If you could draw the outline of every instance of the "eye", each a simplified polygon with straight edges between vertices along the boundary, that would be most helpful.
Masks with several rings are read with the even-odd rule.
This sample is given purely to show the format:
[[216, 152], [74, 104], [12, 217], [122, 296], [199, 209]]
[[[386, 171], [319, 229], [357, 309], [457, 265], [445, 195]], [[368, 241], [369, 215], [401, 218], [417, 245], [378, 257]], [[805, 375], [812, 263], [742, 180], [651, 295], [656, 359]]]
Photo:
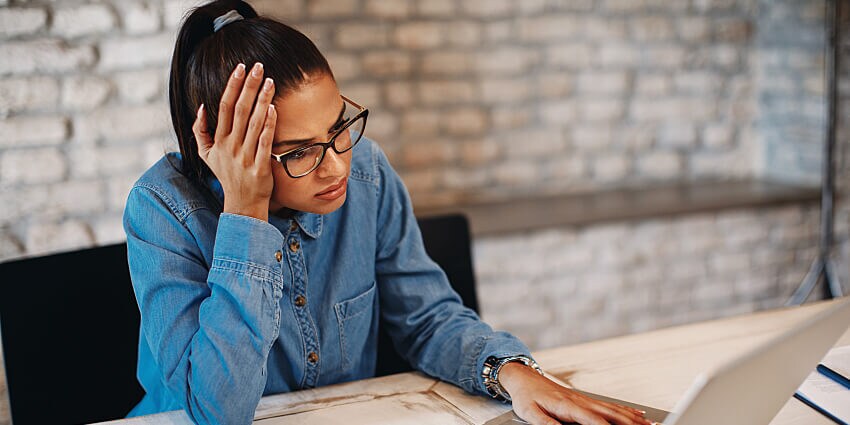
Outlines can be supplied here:
[[330, 132], [331, 133], [333, 133], [337, 131], [345, 125], [350, 121], [350, 118], [346, 118], [346, 119], [341, 120], [335, 125], [333, 127]]
[[304, 150], [300, 151], [294, 152], [288, 155], [287, 154], [287, 159], [299, 160], [305, 157], [306, 154]]

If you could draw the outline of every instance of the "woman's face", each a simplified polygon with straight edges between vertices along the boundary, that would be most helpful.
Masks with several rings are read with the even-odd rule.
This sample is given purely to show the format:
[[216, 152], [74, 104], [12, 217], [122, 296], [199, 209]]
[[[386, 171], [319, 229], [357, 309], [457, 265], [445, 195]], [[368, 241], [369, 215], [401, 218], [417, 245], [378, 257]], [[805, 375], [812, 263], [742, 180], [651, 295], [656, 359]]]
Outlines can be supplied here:
[[[320, 142], [327, 142], [332, 135], [328, 133], [338, 122], [343, 103], [335, 81], [328, 75], [323, 73], [309, 77], [303, 85], [283, 96], [276, 97], [274, 103], [277, 113], [277, 120], [272, 153], [278, 154], [290, 151], [297, 147]], [[320, 165], [312, 172], [300, 178], [292, 178], [286, 172], [281, 163], [273, 160], [272, 167], [274, 186], [270, 202], [270, 211], [274, 212], [283, 208], [319, 214], [326, 214], [334, 211], [344, 204], [346, 197], [352, 150], [339, 155], [330, 147], [326, 152]]]

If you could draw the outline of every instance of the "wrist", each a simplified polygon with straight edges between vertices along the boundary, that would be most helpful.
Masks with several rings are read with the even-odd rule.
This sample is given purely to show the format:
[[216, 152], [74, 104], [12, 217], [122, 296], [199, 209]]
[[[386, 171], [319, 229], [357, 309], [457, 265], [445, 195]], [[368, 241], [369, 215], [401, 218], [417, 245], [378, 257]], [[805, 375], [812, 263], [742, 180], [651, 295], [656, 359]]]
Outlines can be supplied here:
[[518, 361], [510, 362], [502, 366], [498, 380], [500, 385], [510, 394], [514, 393], [524, 380], [541, 376], [532, 367], [528, 366], [523, 363]]
[[230, 203], [227, 201], [227, 197], [225, 194], [225, 199], [223, 212], [252, 217], [264, 221], [268, 221], [268, 201], [263, 206], [261, 202], [260, 205], [241, 205], [238, 203]]

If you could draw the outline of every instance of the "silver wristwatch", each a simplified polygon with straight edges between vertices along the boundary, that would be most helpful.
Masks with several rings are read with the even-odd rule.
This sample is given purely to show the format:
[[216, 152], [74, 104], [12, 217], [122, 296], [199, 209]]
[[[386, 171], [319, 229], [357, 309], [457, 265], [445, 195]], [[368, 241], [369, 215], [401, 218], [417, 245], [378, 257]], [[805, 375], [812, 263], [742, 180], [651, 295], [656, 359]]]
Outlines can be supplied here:
[[543, 376], [543, 371], [535, 361], [529, 357], [524, 355], [511, 356], [498, 358], [493, 356], [488, 357], [484, 363], [484, 367], [482, 371], [482, 376], [484, 381], [484, 385], [490, 395], [497, 400], [505, 402], [511, 401], [511, 397], [499, 381], [499, 372], [504, 365], [510, 362], [520, 362], [530, 367]]

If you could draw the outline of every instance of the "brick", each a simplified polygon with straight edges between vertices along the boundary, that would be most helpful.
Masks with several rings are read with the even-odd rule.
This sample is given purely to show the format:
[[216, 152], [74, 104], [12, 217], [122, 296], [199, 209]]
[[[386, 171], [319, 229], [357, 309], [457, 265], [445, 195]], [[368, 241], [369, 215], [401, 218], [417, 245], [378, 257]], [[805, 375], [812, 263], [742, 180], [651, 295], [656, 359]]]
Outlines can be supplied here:
[[123, 211], [131, 188], [138, 178], [138, 174], [127, 174], [125, 175], [115, 175], [110, 177], [107, 181], [107, 189], [106, 193], [107, 197], [107, 209], [113, 211]]
[[[356, 101], [358, 103], [374, 109], [381, 107], [381, 99], [379, 87], [375, 82], [364, 82], [355, 84], [351, 83], [345, 85], [345, 95]], [[370, 116], [371, 121], [372, 116]]]
[[567, 157], [553, 156], [545, 163], [546, 173], [549, 177], [558, 181], [563, 181], [568, 187], [572, 181], [583, 177], [587, 171], [587, 163], [583, 158], [575, 156]]
[[574, 15], [555, 15], [549, 16], [523, 18], [519, 18], [518, 23], [518, 27], [520, 40], [533, 42], [540, 41], [550, 42], [557, 41], [564, 41], [574, 37], [580, 36], [584, 30], [583, 21]]
[[418, 197], [414, 195], [423, 192], [433, 191], [437, 187], [438, 175], [434, 170], [426, 169], [427, 170], [405, 171], [400, 175], [406, 187], [411, 194], [411, 199], [416, 199]]
[[103, 33], [107, 32], [116, 27], [116, 18], [112, 11], [108, 6], [101, 4], [89, 4], [87, 5], [82, 5], [71, 8], [60, 8], [53, 11], [51, 32], [57, 35], [67, 38], [72, 38], [84, 35]]
[[622, 43], [615, 43], [606, 43], [598, 48], [594, 55], [594, 63], [598, 66], [606, 68], [613, 67], [635, 67], [639, 65], [641, 61], [640, 51], [638, 46]]
[[98, 65], [99, 69], [107, 71], [167, 65], [170, 59], [170, 54], [173, 50], [173, 35], [168, 33], [146, 36], [140, 36], [129, 38], [112, 38], [102, 41], [100, 45], [100, 61]]
[[576, 104], [576, 102], [572, 100], [552, 100], [540, 102], [539, 106], [540, 116], [542, 121], [547, 124], [557, 125], [561, 125], [577, 121], [578, 115]]
[[144, 70], [142, 71], [133, 71], [118, 73], [113, 77], [119, 96], [124, 100], [131, 104], [145, 103], [158, 98], [164, 99], [167, 95], [166, 90], [161, 81], [161, 72], [153, 70]]
[[663, 74], [642, 74], [635, 77], [635, 92], [640, 95], [644, 95], [657, 96], [669, 94], [671, 90], [671, 85], [670, 78]]
[[657, 125], [653, 123], [639, 123], [637, 124], [625, 125], [619, 128], [614, 137], [614, 143], [631, 151], [636, 151], [646, 149], [652, 146], [656, 142], [657, 129]]
[[608, 43], [615, 40], [622, 40], [626, 39], [628, 34], [626, 21], [622, 18], [618, 17], [607, 17], [603, 18], [589, 17], [584, 20], [584, 36], [591, 40], [599, 40]]
[[592, 162], [592, 169], [594, 178], [602, 182], [609, 182], [619, 180], [625, 178], [629, 171], [629, 160], [624, 154], [608, 154], [595, 158]]
[[543, 129], [525, 130], [509, 132], [499, 136], [503, 141], [504, 150], [508, 158], [530, 158], [553, 157], [564, 152], [566, 144], [562, 136], [560, 129], [554, 128], [545, 128]]
[[714, 39], [722, 42], [741, 43], [748, 42], [753, 36], [753, 23], [748, 20], [739, 18], [722, 18], [724, 19], [715, 20], [712, 24], [714, 35]]
[[500, 43], [507, 42], [516, 37], [517, 30], [514, 21], [498, 20], [500, 21], [488, 22], [482, 25], [484, 40], [489, 43]]
[[440, 112], [429, 110], [416, 110], [404, 112], [401, 119], [401, 131], [403, 136], [412, 136], [416, 138], [431, 138], [439, 133], [442, 122]]
[[591, 53], [589, 45], [584, 43], [564, 43], [549, 47], [546, 51], [546, 59], [548, 64], [553, 67], [574, 70], [581, 70], [589, 68], [591, 65], [593, 56]]
[[58, 103], [59, 91], [59, 86], [55, 79], [47, 77], [24, 77], [22, 78], [9, 78], [0, 80], [0, 116], [6, 116], [11, 113], [49, 108], [54, 106]]
[[37, 33], [45, 27], [47, 20], [47, 14], [44, 9], [36, 8], [5, 8], [0, 10], [0, 35], [7, 37]]
[[608, 126], [578, 125], [573, 127], [572, 132], [571, 143], [572, 147], [580, 152], [599, 151], [605, 150], [612, 145], [612, 129]]
[[380, 111], [379, 109], [375, 109], [374, 117], [370, 115], [368, 126], [368, 137], [374, 140], [378, 140], [391, 142], [397, 139], [398, 125], [399, 127], [398, 119], [395, 115]]
[[128, 106], [117, 109], [113, 108], [97, 109], [86, 115], [75, 117], [74, 126], [74, 140], [83, 141], [103, 140], [113, 142], [125, 143], [129, 141], [156, 136], [163, 136], [171, 128], [168, 113], [168, 109], [165, 105], [157, 104], [138, 106]]
[[160, 30], [160, 19], [159, 10], [149, 4], [139, 3], [133, 3], [127, 9], [123, 11], [122, 19], [125, 32], [129, 34], [146, 34], [156, 32]]
[[436, 51], [423, 54], [421, 70], [424, 74], [438, 75], [461, 75], [469, 72], [472, 68], [472, 62], [468, 53], [457, 51]]
[[371, 52], [364, 55], [362, 61], [364, 71], [369, 74], [379, 77], [390, 76], [403, 76], [409, 74], [412, 69], [412, 58], [407, 52], [401, 51], [386, 51], [382, 52]]
[[360, 75], [360, 65], [358, 59], [355, 55], [334, 51], [331, 52], [323, 52], [328, 61], [335, 78], [337, 82], [341, 82], [354, 79]]
[[375, 48], [387, 46], [388, 40], [388, 30], [386, 26], [382, 25], [370, 24], [353, 23], [349, 24], [341, 24], [337, 26], [336, 33], [334, 38], [336, 45], [343, 49]]
[[679, 17], [675, 20], [676, 32], [681, 40], [697, 44], [698, 43], [708, 43], [711, 39], [711, 22], [706, 16], [688, 16], [686, 17]]
[[459, 169], [451, 168], [441, 173], [440, 178], [443, 187], [453, 190], [464, 190], [480, 188], [488, 185], [491, 179], [488, 169], [485, 167], [477, 167], [473, 168], [467, 167]]
[[638, 158], [636, 163], [638, 171], [643, 175], [652, 178], [667, 179], [675, 177], [681, 173], [683, 165], [683, 161], [679, 155], [673, 152], [665, 151], [656, 151], [644, 155]]
[[702, 132], [702, 144], [706, 147], [715, 149], [728, 147], [732, 145], [734, 138], [734, 132], [731, 126], [723, 124], [712, 124], [705, 127]]
[[616, 13], [633, 12], [641, 11], [645, 6], [644, 1], [634, 0], [605, 0], [603, 6], [602, 4], [602, 9], [607, 11]]
[[662, 47], [649, 47], [645, 49], [645, 53], [643, 59], [647, 66], [658, 68], [679, 68], [683, 66], [686, 52], [682, 47], [676, 46], [666, 46]]
[[516, 78], [495, 78], [483, 77], [479, 79], [480, 89], [480, 100], [485, 103], [504, 103], [515, 104], [526, 100], [530, 98], [532, 91], [528, 80]]
[[411, 14], [412, 6], [409, 0], [367, 0], [365, 7], [366, 13], [379, 19], [401, 19], [406, 18]]
[[461, 12], [466, 15], [476, 18], [490, 19], [500, 17], [506, 17], [511, 16], [514, 8], [512, 0], [464, 0], [460, 2]]
[[482, 35], [482, 29], [480, 25], [474, 22], [462, 21], [448, 22], [445, 27], [445, 32], [446, 42], [452, 46], [471, 47], [477, 46], [481, 43]]
[[465, 140], [458, 143], [461, 163], [465, 165], [475, 165], [487, 163], [494, 161], [501, 155], [502, 150], [500, 144], [488, 139], [474, 139], [470, 140]]
[[426, 17], [452, 17], [456, 16], [457, 10], [457, 6], [455, 0], [431, 0], [427, 1], [417, 1], [416, 4], [417, 13]]
[[6, 119], [0, 122], [0, 148], [32, 146], [36, 146], [57, 145], [63, 142], [68, 136], [68, 124], [65, 118], [60, 116], [40, 116], [38, 117], [17, 117]]
[[629, 19], [630, 33], [634, 39], [640, 41], [660, 41], [672, 39], [673, 34], [673, 29], [670, 19], [662, 16], [650, 16], [646, 17], [640, 17]]
[[76, 76], [63, 81], [61, 94], [62, 100], [62, 104], [65, 108], [73, 110], [89, 110], [102, 105], [106, 101], [110, 94], [112, 89], [110, 82], [104, 78], [96, 77], [86, 77]]
[[683, 72], [675, 74], [673, 78], [675, 87], [678, 93], [693, 94], [699, 94], [706, 95], [718, 93], [721, 87], [720, 76], [706, 72]]
[[474, 85], [469, 82], [461, 81], [444, 80], [440, 81], [421, 81], [418, 85], [418, 95], [424, 105], [441, 105], [465, 102], [473, 102], [476, 98], [476, 93]]
[[726, 11], [731, 9], [735, 7], [736, 0], [694, 0], [693, 5], [694, 9], [699, 12]]
[[487, 127], [487, 115], [481, 108], [466, 107], [468, 108], [459, 108], [446, 111], [442, 116], [443, 125], [447, 134], [455, 136], [464, 136], [477, 135], [483, 133]]
[[5, 151], [0, 159], [0, 182], [7, 184], [23, 183], [28, 184], [47, 183], [61, 180], [65, 175], [67, 166], [64, 157], [58, 149], [54, 148], [34, 149]]
[[497, 165], [493, 169], [493, 174], [496, 182], [506, 186], [519, 186], [540, 181], [540, 168], [533, 163], [515, 160], [510, 161]]
[[442, 142], [419, 142], [406, 144], [403, 148], [403, 163], [407, 166], [416, 168], [447, 162], [453, 159], [456, 154], [455, 144]]
[[540, 61], [540, 55], [536, 52], [528, 49], [512, 48], [499, 48], [486, 52], [480, 52], [475, 59], [476, 69], [480, 72], [489, 75], [512, 75], [521, 74], [527, 72], [535, 66]]
[[659, 139], [659, 143], [664, 146], [685, 148], [695, 146], [697, 141], [695, 128], [692, 124], [684, 123], [671, 123], [662, 127]]
[[385, 94], [386, 104], [391, 107], [403, 107], [412, 105], [416, 100], [415, 93], [413, 87], [409, 82], [403, 81], [401, 82], [396, 81], [392, 82], [388, 82], [385, 86]]
[[49, 196], [46, 206], [52, 213], [62, 217], [69, 215], [94, 213], [103, 210], [105, 206], [105, 200], [103, 196], [103, 189], [99, 181], [88, 181], [82, 180], [78, 181], [63, 182], [54, 184], [49, 187]]
[[[257, 0], [251, 2], [259, 14], [272, 17], [288, 24], [299, 23], [308, 20], [304, 18], [305, 6], [303, 0]], [[344, 7], [349, 7], [346, 3]]]
[[101, 146], [97, 148], [94, 155], [89, 161], [93, 161], [100, 176], [111, 176], [136, 172], [141, 173], [144, 169], [142, 161], [144, 157], [143, 153], [144, 145], [140, 143], [121, 146]]
[[532, 112], [531, 107], [517, 107], [513, 105], [507, 105], [503, 106], [495, 106], [491, 108], [491, 118], [490, 120], [492, 129], [511, 129], [524, 127], [529, 125], [532, 121], [533, 116], [537, 114]]
[[536, 95], [542, 98], [558, 98], [567, 96], [572, 94], [574, 90], [574, 80], [571, 74], [561, 72], [543, 73], [538, 75], [536, 79], [537, 86]]
[[118, 212], [105, 217], [99, 218], [94, 222], [92, 227], [95, 243], [99, 245], [104, 245], [124, 242], [126, 239], [126, 235], [123, 228], [122, 217]]
[[[177, 28], [183, 20], [189, 8], [200, 4], [186, 4], [186, 0], [164, 0], [163, 5], [163, 22], [166, 28], [173, 29]], [[195, 0], [195, 3], [202, 3], [196, 0]]]
[[24, 74], [47, 73], [58, 73], [77, 70], [91, 65], [95, 60], [95, 55], [91, 46], [71, 47], [58, 40], [43, 39], [32, 41], [6, 42], [0, 45], [0, 57], [17, 59], [0, 61], [0, 74]]
[[443, 43], [445, 35], [443, 25], [437, 22], [414, 22], [401, 23], [394, 32], [393, 39], [396, 45], [406, 49], [425, 49], [438, 47]]
[[354, 0], [313, 0], [307, 3], [307, 12], [309, 17], [317, 19], [340, 18], [356, 14], [358, 7], [358, 2]]
[[29, 255], [41, 255], [53, 252], [71, 250], [89, 246], [93, 243], [93, 239], [90, 228], [84, 222], [68, 219], [56, 223], [32, 223], [28, 226], [26, 234], [26, 250]]
[[581, 93], [604, 94], [622, 94], [628, 89], [628, 80], [626, 72], [585, 72], [578, 75], [577, 82], [577, 88]]
[[0, 205], [4, 205], [0, 210], [0, 228], [9, 225], [13, 225], [21, 222], [23, 218], [30, 217], [40, 212], [46, 211], [44, 207], [48, 200], [48, 191], [46, 185], [38, 185], [11, 187], [10, 185], [4, 185], [0, 186]]
[[584, 100], [579, 103], [579, 116], [581, 120], [588, 122], [610, 122], [619, 120], [623, 117], [625, 110], [625, 105], [622, 100], [614, 98], [607, 98], [603, 99], [594, 99]]

